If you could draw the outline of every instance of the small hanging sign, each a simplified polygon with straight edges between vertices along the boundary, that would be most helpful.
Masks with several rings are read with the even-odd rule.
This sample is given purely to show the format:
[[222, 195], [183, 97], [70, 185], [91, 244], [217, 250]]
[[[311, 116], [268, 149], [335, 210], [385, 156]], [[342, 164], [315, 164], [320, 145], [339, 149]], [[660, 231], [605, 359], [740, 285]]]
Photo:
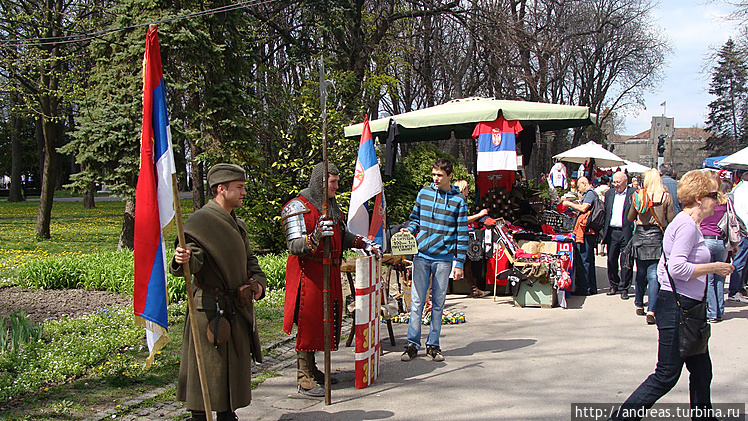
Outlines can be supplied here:
[[399, 232], [394, 234], [391, 238], [390, 243], [393, 255], [408, 255], [417, 254], [418, 250], [417, 243], [415, 237], [411, 234], [407, 232]]

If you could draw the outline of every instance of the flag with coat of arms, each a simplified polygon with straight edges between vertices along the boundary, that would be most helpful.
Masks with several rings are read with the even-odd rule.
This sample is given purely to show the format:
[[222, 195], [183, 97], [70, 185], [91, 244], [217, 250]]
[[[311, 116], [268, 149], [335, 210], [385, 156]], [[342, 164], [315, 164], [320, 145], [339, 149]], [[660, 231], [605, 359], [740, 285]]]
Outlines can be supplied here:
[[481, 172], [501, 170], [517, 171], [516, 136], [522, 129], [520, 122], [516, 120], [507, 120], [502, 116], [496, 120], [489, 122], [481, 122], [476, 125], [472, 137], [478, 140], [477, 170]]
[[[365, 116], [364, 125], [359, 145], [358, 154], [354, 176], [350, 202], [348, 221], [348, 228], [350, 232], [366, 237], [384, 246], [385, 203], [381, 173], [369, 124], [368, 116]], [[375, 199], [372, 215], [370, 220], [367, 204], [371, 198]]]

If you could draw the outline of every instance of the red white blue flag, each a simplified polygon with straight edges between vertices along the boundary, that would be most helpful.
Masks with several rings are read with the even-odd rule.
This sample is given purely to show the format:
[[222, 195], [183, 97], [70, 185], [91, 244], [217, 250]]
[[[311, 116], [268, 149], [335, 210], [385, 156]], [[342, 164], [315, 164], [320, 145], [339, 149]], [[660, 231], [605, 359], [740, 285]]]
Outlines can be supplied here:
[[497, 120], [490, 122], [481, 122], [476, 125], [472, 137], [478, 139], [478, 145], [477, 168], [478, 172], [501, 170], [517, 171], [516, 136], [522, 129], [520, 122], [515, 120], [511, 121], [505, 120], [502, 115]]
[[135, 208], [134, 255], [135, 271], [134, 298], [135, 323], [146, 328], [146, 337], [150, 353], [146, 363], [147, 368], [152, 364], [155, 354], [169, 341], [167, 314], [166, 259], [163, 230], [174, 218], [172, 179], [175, 169], [170, 131], [168, 120], [160, 51], [155, 24], [147, 32], [143, 69], [144, 75], [143, 108], [140, 171], [136, 189]]
[[[365, 117], [364, 125], [359, 147], [349, 209], [348, 224], [349, 231], [358, 235], [366, 236], [384, 247], [383, 236], [385, 220], [385, 204], [381, 174], [374, 145], [374, 141], [369, 124], [368, 116]], [[375, 199], [373, 212], [370, 219], [367, 204], [371, 198]]]

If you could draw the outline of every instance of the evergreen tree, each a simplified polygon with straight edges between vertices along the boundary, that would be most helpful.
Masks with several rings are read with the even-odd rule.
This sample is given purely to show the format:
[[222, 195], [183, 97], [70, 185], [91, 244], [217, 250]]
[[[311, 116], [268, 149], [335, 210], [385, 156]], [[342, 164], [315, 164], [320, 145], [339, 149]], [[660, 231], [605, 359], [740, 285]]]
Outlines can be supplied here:
[[709, 113], [706, 122], [706, 129], [712, 133], [703, 149], [711, 150], [718, 154], [728, 154], [733, 152], [748, 141], [748, 120], [745, 112], [748, 107], [748, 64], [746, 60], [746, 52], [729, 39], [717, 53], [717, 63], [712, 69], [712, 79], [710, 85], [709, 93], [716, 96], [716, 99], [709, 103]]

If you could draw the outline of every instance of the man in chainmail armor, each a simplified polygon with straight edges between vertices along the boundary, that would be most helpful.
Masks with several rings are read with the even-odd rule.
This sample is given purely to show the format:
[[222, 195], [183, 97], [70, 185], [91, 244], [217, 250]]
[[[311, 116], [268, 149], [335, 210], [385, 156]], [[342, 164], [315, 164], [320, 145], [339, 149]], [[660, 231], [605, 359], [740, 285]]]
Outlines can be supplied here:
[[333, 351], [339, 347], [343, 302], [340, 269], [343, 250], [350, 248], [362, 249], [367, 253], [381, 256], [379, 245], [364, 237], [358, 236], [348, 231], [335, 198], [339, 180], [339, 171], [335, 165], [328, 163], [328, 217], [323, 216], [324, 180], [324, 163], [319, 163], [313, 169], [308, 186], [284, 206], [281, 215], [290, 254], [287, 261], [285, 303], [283, 331], [290, 334], [295, 323], [297, 327], [296, 349], [297, 353], [297, 391], [307, 396], [324, 397], [324, 373], [316, 367], [315, 352], [324, 350], [323, 272], [323, 254], [322, 239], [330, 236], [330, 305], [332, 313], [331, 346]]

